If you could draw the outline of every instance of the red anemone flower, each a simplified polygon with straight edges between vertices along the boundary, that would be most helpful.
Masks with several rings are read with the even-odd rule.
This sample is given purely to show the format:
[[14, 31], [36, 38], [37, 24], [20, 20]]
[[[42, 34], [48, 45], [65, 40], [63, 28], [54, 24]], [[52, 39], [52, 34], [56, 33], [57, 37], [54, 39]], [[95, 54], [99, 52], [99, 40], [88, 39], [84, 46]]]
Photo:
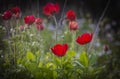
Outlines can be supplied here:
[[32, 15], [24, 17], [24, 20], [25, 24], [31, 25], [32, 24], [35, 22], [35, 18], [34, 15]]
[[75, 21], [71, 21], [70, 20], [69, 25], [70, 30], [77, 30], [78, 28], [78, 23]]
[[43, 12], [44, 14], [49, 16], [50, 15], [55, 14], [53, 13], [58, 13], [60, 9], [59, 4], [57, 3], [55, 4], [51, 3], [47, 3], [43, 8]]
[[76, 15], [74, 11], [72, 10], [68, 10], [70, 11], [67, 11], [66, 15], [67, 19], [72, 21], [76, 19]]
[[17, 7], [13, 7], [11, 10], [13, 14], [13, 17], [17, 18], [21, 15], [20, 14], [21, 9], [20, 8], [16, 6]]
[[37, 31], [38, 30], [43, 30], [44, 28], [43, 24], [36, 24]]
[[35, 20], [35, 24], [42, 24], [43, 20], [40, 18], [36, 18]]
[[3, 20], [9, 20], [12, 16], [12, 14], [10, 10], [8, 10], [4, 12], [2, 16]]
[[68, 45], [66, 44], [60, 45], [62, 44], [56, 44], [55, 46], [51, 48], [52, 51], [56, 56], [61, 57], [65, 55], [67, 50], [68, 50]]
[[82, 35], [77, 37], [76, 42], [81, 45], [83, 45], [89, 43], [92, 39], [92, 35], [94, 34], [89, 33], [86, 33], [82, 34]]
[[55, 9], [55, 13], [58, 13], [60, 11], [60, 7], [58, 3], [54, 4]]
[[20, 8], [16, 6], [17, 7], [14, 7], [10, 10], [15, 14], [20, 13], [21, 9]]

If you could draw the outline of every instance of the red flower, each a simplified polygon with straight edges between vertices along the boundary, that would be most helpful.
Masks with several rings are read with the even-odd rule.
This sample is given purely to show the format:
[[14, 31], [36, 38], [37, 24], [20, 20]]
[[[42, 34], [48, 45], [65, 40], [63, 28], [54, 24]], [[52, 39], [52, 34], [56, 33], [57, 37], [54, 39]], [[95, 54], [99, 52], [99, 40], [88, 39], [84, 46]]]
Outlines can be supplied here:
[[49, 16], [50, 15], [55, 14], [53, 13], [58, 13], [60, 9], [59, 4], [57, 3], [55, 4], [51, 3], [47, 3], [43, 8], [43, 12], [44, 14]]
[[44, 28], [45, 27], [41, 24], [36, 24], [37, 31], [38, 30], [43, 30]]
[[51, 48], [52, 52], [56, 55], [60, 57], [64, 56], [65, 55], [68, 48], [68, 45], [66, 44], [60, 45], [62, 44], [56, 44], [55, 46]]
[[31, 25], [32, 24], [35, 22], [35, 18], [34, 15], [32, 15], [24, 17], [24, 20], [25, 24]]
[[13, 7], [11, 10], [13, 14], [13, 17], [17, 18], [21, 15], [20, 14], [21, 9], [20, 8], [16, 6], [17, 7]]
[[17, 7], [14, 7], [10, 10], [15, 14], [20, 13], [21, 9], [20, 8], [16, 6]]
[[58, 3], [57, 3], [55, 4], [54, 5], [56, 14], [57, 13], [58, 13], [60, 9], [60, 7]]
[[78, 36], [77, 40], [76, 38], [76, 42], [82, 45], [83, 45], [90, 42], [92, 39], [92, 34], [89, 33], [85, 33], [80, 36]]
[[13, 17], [18, 18], [20, 17], [20, 13], [15, 13], [17, 14], [13, 14]]
[[76, 19], [76, 15], [74, 11], [73, 10], [69, 10], [68, 12], [67, 10], [66, 17], [67, 15], [67, 19], [71, 20], [75, 20]]
[[43, 20], [40, 18], [36, 18], [35, 21], [36, 24], [42, 24]]
[[8, 10], [4, 12], [2, 16], [3, 20], [9, 20], [12, 16], [12, 14], [10, 10]]
[[78, 28], [78, 23], [75, 21], [71, 21], [70, 20], [69, 25], [70, 30], [77, 30]]

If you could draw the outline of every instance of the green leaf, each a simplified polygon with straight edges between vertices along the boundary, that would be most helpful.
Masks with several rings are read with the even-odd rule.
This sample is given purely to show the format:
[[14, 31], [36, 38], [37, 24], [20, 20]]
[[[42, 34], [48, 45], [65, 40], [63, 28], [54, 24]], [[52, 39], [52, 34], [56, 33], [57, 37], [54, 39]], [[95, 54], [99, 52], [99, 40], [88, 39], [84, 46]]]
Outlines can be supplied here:
[[53, 79], [57, 79], [58, 74], [57, 73], [56, 71], [53, 71]]
[[67, 53], [67, 54], [69, 57], [73, 57], [76, 56], [76, 52], [72, 50], [69, 50]]
[[80, 55], [80, 63], [86, 67], [88, 67], [89, 63], [89, 60], [87, 55], [86, 52], [83, 51]]
[[74, 61], [76, 65], [77, 64], [80, 68], [84, 68], [84, 66], [79, 62], [78, 61]]
[[56, 69], [56, 65], [50, 62], [49, 61], [46, 65], [47, 68], [51, 68]]
[[35, 61], [36, 57], [32, 52], [27, 52], [26, 56], [27, 60], [30, 60]]
[[37, 67], [36, 63], [27, 62], [25, 65], [25, 66], [30, 72], [34, 73], [37, 69]]
[[40, 56], [40, 51], [37, 51], [36, 54], [36, 56]]
[[38, 66], [40, 69], [43, 65], [43, 63], [39, 62]]
[[61, 62], [60, 58], [56, 57], [54, 57], [54, 59], [56, 63], [56, 64], [60, 64]]
[[91, 61], [89, 61], [91, 65], [92, 65], [96, 64], [97, 60], [97, 55], [95, 53], [91, 53], [89, 57], [89, 60]]
[[22, 60], [23, 59], [18, 58], [20, 59], [17, 59], [17, 64], [21, 64]]

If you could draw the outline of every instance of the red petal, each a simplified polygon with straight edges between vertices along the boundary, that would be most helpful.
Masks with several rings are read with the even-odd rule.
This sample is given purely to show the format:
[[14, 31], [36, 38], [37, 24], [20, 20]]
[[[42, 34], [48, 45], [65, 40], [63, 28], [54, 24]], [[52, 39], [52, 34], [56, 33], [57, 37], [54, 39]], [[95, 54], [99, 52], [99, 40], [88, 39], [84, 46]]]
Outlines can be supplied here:
[[57, 56], [61, 56], [63, 52], [63, 48], [61, 44], [57, 44], [54, 46], [55, 52], [55, 53]]
[[7, 10], [7, 12], [6, 10], [2, 16], [3, 20], [9, 20], [12, 16], [12, 14], [10, 10]]
[[26, 16], [24, 19], [25, 23], [30, 25], [31, 24], [35, 22], [35, 19], [34, 15], [29, 15], [31, 16]]
[[16, 6], [17, 7], [13, 7], [11, 10], [12, 12], [16, 14], [16, 13], [20, 13], [20, 8]]
[[57, 14], [59, 12], [60, 8], [59, 4], [57, 3], [54, 5], [56, 10], [55, 11]]
[[65, 44], [63, 46], [63, 55], [65, 55], [68, 48], [68, 46], [69, 45]]
[[68, 45], [67, 44], [61, 45], [62, 44], [57, 44], [52, 48], [51, 49], [52, 51], [55, 55], [60, 56], [60, 57], [65, 55], [68, 48]]
[[81, 35], [81, 38], [79, 35], [76, 41], [78, 43], [82, 45], [88, 43], [92, 40], [92, 34], [88, 33], [85, 33]]
[[76, 19], [76, 15], [74, 11], [73, 10], [69, 10], [68, 12], [67, 10], [66, 17], [67, 15], [67, 19], [71, 20], [75, 20]]

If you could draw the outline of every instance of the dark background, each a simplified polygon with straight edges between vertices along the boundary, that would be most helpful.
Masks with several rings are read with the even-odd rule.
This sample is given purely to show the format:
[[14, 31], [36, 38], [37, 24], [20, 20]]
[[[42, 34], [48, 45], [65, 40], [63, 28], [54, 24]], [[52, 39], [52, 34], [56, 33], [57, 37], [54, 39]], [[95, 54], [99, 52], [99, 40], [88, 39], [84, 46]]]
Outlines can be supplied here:
[[[65, 0], [0, 0], [0, 13], [1, 13], [7, 9], [11, 9], [9, 8], [15, 6], [19, 6], [21, 7], [23, 11], [27, 8], [28, 8], [30, 9], [34, 4], [36, 7], [39, 1], [39, 7], [45, 6], [44, 5], [48, 2], [55, 2], [53, 3], [57, 2], [63, 6]], [[101, 13], [105, 7], [106, 4], [108, 0], [67, 0], [67, 6], [76, 6], [77, 8], [82, 7], [84, 9], [86, 9], [91, 12], [94, 16], [95, 17], [99, 17]], [[120, 0], [111, 0], [111, 1], [108, 11], [107, 9], [107, 14], [105, 14], [111, 18], [114, 18], [119, 19], [120, 15]]]

